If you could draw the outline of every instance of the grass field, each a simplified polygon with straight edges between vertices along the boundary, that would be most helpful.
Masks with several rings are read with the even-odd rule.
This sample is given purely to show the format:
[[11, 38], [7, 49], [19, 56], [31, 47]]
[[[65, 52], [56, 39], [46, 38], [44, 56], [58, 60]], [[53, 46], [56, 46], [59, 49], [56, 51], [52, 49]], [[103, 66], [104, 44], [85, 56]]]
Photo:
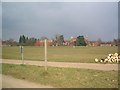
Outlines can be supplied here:
[[[105, 58], [109, 53], [113, 53], [118, 52], [118, 51], [117, 47], [113, 46], [113, 47], [108, 46], [100, 47], [84, 47], [80, 46], [82, 47], [71, 48], [73, 47], [48, 47], [48, 61], [56, 61], [71, 62], [76, 62], [89, 63], [93, 63], [95, 58], [101, 59], [99, 58]], [[29, 60], [38, 60], [43, 61], [44, 59], [44, 47], [27, 46], [24, 46], [24, 59]], [[17, 47], [3, 47], [2, 50], [2, 58], [5, 59], [21, 59], [20, 47], [19, 46]]]
[[44, 67], [35, 66], [21, 65], [4, 64], [3, 65], [2, 70], [3, 68], [3, 74], [8, 75], [10, 75], [17, 78], [39, 83], [44, 85], [48, 85], [59, 88], [117, 88], [118, 86], [118, 72], [116, 71], [103, 71], [93, 70], [81, 69], [65, 68], [60, 68], [48, 67], [48, 70], [46, 71], [45, 72]]

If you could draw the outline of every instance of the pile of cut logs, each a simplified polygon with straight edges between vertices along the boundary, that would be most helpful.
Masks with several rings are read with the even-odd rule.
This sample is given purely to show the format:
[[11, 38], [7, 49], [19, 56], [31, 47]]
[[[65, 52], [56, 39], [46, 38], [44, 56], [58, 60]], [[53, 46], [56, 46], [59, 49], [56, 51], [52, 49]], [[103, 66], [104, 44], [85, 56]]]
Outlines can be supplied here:
[[100, 59], [100, 60], [96, 58], [95, 57], [95, 62], [108, 63], [119, 63], [120, 61], [120, 55], [117, 54], [119, 53], [115, 53], [113, 54], [108, 54], [108, 56], [104, 59]]

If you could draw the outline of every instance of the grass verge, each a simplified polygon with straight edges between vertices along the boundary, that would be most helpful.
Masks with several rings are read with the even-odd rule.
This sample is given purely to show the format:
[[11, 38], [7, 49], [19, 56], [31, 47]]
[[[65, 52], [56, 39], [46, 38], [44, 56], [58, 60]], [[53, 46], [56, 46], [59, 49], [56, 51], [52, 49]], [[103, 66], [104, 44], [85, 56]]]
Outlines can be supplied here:
[[19, 65], [7, 64], [3, 64], [2, 67], [3, 71], [1, 72], [6, 75], [10, 75], [16, 78], [23, 79], [30, 81], [39, 83], [44, 85], [48, 85], [59, 88], [117, 88], [118, 86], [118, 72], [116, 71], [100, 71], [96, 70], [82, 69], [66, 68], [62, 68], [48, 67], [48, 70], [46, 71], [45, 72], [44, 67], [28, 65]]

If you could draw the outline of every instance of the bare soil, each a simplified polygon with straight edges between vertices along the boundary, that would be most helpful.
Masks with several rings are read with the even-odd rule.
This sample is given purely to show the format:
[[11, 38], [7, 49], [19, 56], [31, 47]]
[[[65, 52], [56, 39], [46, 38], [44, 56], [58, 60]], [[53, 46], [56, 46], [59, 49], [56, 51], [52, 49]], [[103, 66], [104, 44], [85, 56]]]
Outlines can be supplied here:
[[[76, 63], [62, 62], [47, 62], [47, 66], [56, 67], [72, 68], [76, 68], [89, 69], [100, 70], [107, 71], [114, 70], [118, 70], [118, 64], [105, 64], [91, 63]], [[32, 65], [43, 66], [45, 65], [45, 62], [43, 61], [36, 61], [24, 60], [24, 64], [28, 65]], [[8, 59], [4, 59], [3, 58], [2, 63], [15, 64], [22, 64], [22, 60], [16, 60]]]
[[36, 83], [31, 82], [26, 80], [17, 79], [12, 77], [13, 76], [3, 75], [2, 76], [2, 88], [53, 88], [50, 86], [46, 86]]

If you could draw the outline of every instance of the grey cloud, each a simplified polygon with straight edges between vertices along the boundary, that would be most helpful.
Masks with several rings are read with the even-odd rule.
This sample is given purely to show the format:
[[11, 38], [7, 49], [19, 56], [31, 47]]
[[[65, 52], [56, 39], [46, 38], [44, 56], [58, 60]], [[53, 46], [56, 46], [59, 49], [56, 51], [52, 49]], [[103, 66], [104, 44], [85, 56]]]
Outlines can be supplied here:
[[19, 37], [19, 35], [23, 34], [27, 35], [31, 37], [32, 36], [40, 38], [42, 36], [47, 36], [50, 38], [54, 36], [54, 35], [58, 33], [62, 34], [67, 38], [72, 37], [70, 36], [87, 35], [90, 39], [95, 40], [98, 38], [100, 38], [104, 40], [111, 40], [115, 38], [117, 38], [117, 34], [118, 30], [117, 31], [118, 23], [118, 15], [117, 8], [118, 10], [117, 3], [92, 3], [94, 2], [88, 3], [63, 3], [62, 2], [58, 3], [53, 2], [51, 3], [46, 3], [40, 2], [38, 3], [3, 3], [2, 9], [3, 11], [3, 38], [6, 39], [11, 38], [15, 38], [17, 41]]

